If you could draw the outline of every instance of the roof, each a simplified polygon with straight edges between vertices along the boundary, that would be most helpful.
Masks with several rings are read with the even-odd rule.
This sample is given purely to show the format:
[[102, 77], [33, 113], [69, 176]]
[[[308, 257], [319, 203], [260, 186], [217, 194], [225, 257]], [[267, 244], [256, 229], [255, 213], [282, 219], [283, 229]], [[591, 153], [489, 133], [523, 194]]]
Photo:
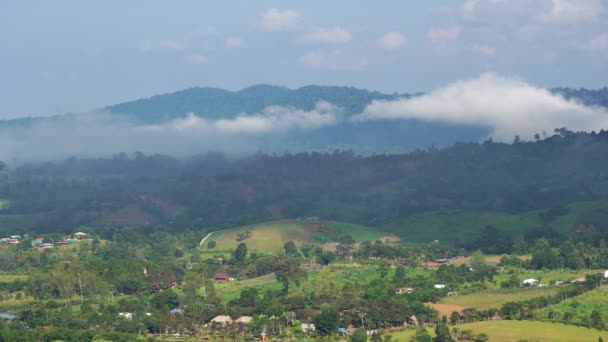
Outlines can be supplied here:
[[217, 316], [211, 320], [211, 322], [224, 323], [228, 323], [232, 322], [232, 320], [230, 316], [223, 315], [219, 315]]
[[81, 232], [77, 232], [73, 234], [76, 236], [81, 236], [88, 235], [88, 234]]
[[529, 279], [527, 279], [523, 280], [524, 285], [525, 284], [534, 283], [538, 282], [538, 280], [531, 278]]
[[243, 323], [247, 324], [251, 322], [253, 318], [250, 316], [242, 316], [236, 319], [237, 324], [238, 323]]
[[224, 279], [225, 278], [229, 278], [229, 275], [227, 273], [219, 272], [221, 273], [216, 273], [214, 276], [214, 278], [220, 278]]

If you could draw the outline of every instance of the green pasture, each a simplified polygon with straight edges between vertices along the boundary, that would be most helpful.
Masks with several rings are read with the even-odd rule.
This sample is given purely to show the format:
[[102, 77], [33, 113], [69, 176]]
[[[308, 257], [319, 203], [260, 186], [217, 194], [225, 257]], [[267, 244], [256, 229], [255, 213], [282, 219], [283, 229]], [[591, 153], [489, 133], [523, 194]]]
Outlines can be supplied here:
[[538, 297], [551, 296], [558, 293], [559, 287], [557, 286], [546, 286], [544, 287], [523, 288], [509, 289], [499, 289], [487, 291], [464, 295], [456, 295], [443, 298], [442, 302], [447, 304], [456, 305], [468, 308], [484, 309], [499, 308], [507, 302], [520, 301]]
[[[545, 322], [531, 321], [525, 321], [499, 320], [497, 321], [485, 321], [452, 326], [450, 328], [456, 327], [461, 330], [470, 329], [476, 334], [485, 333], [489, 336], [489, 341], [496, 342], [512, 342], [516, 341], [545, 342], [583, 342], [596, 341], [602, 336], [604, 340], [608, 339], [608, 332], [576, 326]], [[403, 331], [390, 334], [394, 340], [407, 341], [415, 334], [415, 330], [408, 329]], [[428, 330], [431, 335], [435, 335], [433, 329], [429, 327]]]

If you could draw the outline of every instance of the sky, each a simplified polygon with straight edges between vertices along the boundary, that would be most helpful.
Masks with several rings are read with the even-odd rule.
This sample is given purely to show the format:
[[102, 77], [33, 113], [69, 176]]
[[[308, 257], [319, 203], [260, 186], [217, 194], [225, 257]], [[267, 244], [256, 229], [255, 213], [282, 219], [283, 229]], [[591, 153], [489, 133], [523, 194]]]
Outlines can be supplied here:
[[[107, 1], [91, 2], [74, 0], [34, 1], [23, 0], [0, 2], [0, 118], [47, 115], [85, 111], [113, 104], [196, 86], [208, 86], [236, 90], [260, 83], [297, 87], [310, 84], [351, 86], [388, 92], [431, 92], [472, 80], [482, 86], [484, 80], [511, 80], [509, 84], [539, 87], [562, 86], [596, 88], [608, 86], [608, 0], [455, 0], [419, 1], [387, 0], [380, 2], [343, 0], [271, 1], [266, 0], [218, 1]], [[362, 117], [379, 117], [375, 107], [364, 113]]]

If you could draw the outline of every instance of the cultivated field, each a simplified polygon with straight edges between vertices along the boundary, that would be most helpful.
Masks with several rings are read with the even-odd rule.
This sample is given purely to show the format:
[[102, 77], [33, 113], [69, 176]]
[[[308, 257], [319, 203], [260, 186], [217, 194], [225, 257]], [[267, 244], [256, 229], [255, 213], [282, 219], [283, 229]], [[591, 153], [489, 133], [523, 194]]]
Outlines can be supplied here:
[[[240, 242], [245, 242], [250, 251], [267, 252], [275, 252], [283, 249], [284, 244], [289, 241], [293, 241], [298, 246], [315, 243], [319, 244], [336, 242], [345, 235], [350, 235], [356, 242], [373, 241], [385, 238], [389, 239], [388, 234], [361, 225], [331, 221], [324, 221], [320, 224], [291, 220], [283, 220], [223, 230], [214, 233], [203, 243], [203, 249], [207, 250], [206, 244], [210, 241], [216, 241], [216, 247], [212, 250], [219, 251], [235, 250]], [[239, 235], [249, 232], [250, 236], [243, 240], [238, 242]]]
[[450, 296], [442, 299], [442, 303], [453, 305], [460, 307], [482, 309], [499, 308], [504, 304], [508, 302], [527, 300], [535, 297], [550, 296], [555, 294], [559, 291], [559, 286], [548, 286], [546, 287], [527, 288], [507, 289], [499, 289], [465, 295], [460, 295]]
[[[476, 334], [485, 333], [489, 336], [489, 341], [496, 342], [509, 342], [525, 340], [530, 342], [534, 341], [543, 342], [582, 342], [597, 341], [601, 335], [604, 340], [608, 339], [608, 332], [568, 325], [543, 322], [529, 321], [487, 321], [465, 324], [454, 326], [461, 330], [470, 329]], [[405, 330], [407, 331], [389, 334], [400, 341], [408, 341], [415, 334], [415, 330]], [[429, 327], [428, 331], [433, 335], [433, 329]]]

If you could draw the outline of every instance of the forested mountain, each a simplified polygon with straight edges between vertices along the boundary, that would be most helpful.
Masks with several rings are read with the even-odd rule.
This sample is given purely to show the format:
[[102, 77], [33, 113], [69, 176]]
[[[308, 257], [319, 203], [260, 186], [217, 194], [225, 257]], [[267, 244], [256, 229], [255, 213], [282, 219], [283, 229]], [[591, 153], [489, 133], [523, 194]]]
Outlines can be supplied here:
[[[192, 88], [168, 94], [158, 95], [152, 97], [105, 107], [104, 110], [116, 116], [116, 121], [129, 120], [135, 125], [161, 124], [173, 119], [182, 118], [191, 113], [209, 120], [231, 118], [241, 115], [253, 115], [261, 113], [268, 106], [278, 106], [309, 111], [314, 109], [317, 102], [323, 101], [333, 104], [344, 117], [360, 114], [368, 104], [375, 100], [390, 100], [402, 97], [411, 97], [419, 94], [388, 94], [349, 87], [307, 86], [296, 89], [267, 85], [256, 85], [236, 92], [213, 88]], [[404, 152], [431, 146], [441, 147], [460, 142], [477, 142], [487, 138], [491, 128], [480, 125], [451, 124], [434, 121], [411, 120], [399, 120], [356, 122], [341, 120], [335, 124], [308, 129], [292, 130], [287, 134], [273, 135], [261, 139], [259, 146], [260, 150], [270, 153], [313, 151], [331, 151], [335, 149], [351, 149], [360, 153], [387, 152]], [[74, 119], [90, 114], [68, 114], [42, 118], [28, 118], [0, 121], [0, 129], [26, 128], [43, 123], [51, 123], [56, 126], [71, 123]], [[561, 88], [551, 90], [568, 98], [575, 98], [588, 105], [608, 106], [608, 88], [596, 90]]]
[[539, 141], [505, 144], [488, 141], [481, 143], [463, 143], [441, 149], [420, 150], [406, 154], [360, 156], [348, 151], [329, 153], [306, 153], [275, 155], [261, 154], [237, 160], [229, 159], [219, 154], [209, 154], [185, 160], [178, 160], [168, 156], [136, 154], [132, 156], [120, 154], [108, 159], [69, 159], [62, 162], [24, 165], [4, 177], [0, 184], [0, 196], [10, 202], [2, 211], [0, 225], [3, 230], [29, 227], [35, 231], [69, 231], [81, 225], [88, 225], [103, 229], [147, 227], [172, 230], [230, 227], [275, 219], [316, 216], [392, 230], [403, 237], [415, 232], [410, 230], [427, 213], [472, 216], [469, 227], [461, 227], [456, 216], [446, 223], [439, 233], [443, 239], [463, 239], [469, 243], [488, 229], [476, 217], [492, 212], [494, 224], [509, 217], [517, 219], [497, 228], [535, 236], [547, 236], [560, 240], [577, 231], [584, 236], [608, 235], [608, 215], [603, 204], [608, 195], [608, 133], [575, 133], [561, 128], [555, 135]]
[[387, 94], [349, 87], [325, 86], [306, 86], [294, 90], [284, 87], [268, 85], [255, 85], [236, 92], [231, 92], [223, 89], [196, 87], [168, 94], [158, 95], [147, 98], [106, 107], [105, 109], [113, 113], [128, 115], [143, 122], [152, 123], [183, 116], [191, 112], [208, 119], [229, 118], [244, 113], [253, 114], [261, 111], [268, 106], [284, 106], [307, 110], [312, 110], [318, 101], [325, 101], [333, 104], [343, 109], [347, 115], [354, 115], [362, 112], [365, 106], [375, 100], [391, 100], [409, 94]]

